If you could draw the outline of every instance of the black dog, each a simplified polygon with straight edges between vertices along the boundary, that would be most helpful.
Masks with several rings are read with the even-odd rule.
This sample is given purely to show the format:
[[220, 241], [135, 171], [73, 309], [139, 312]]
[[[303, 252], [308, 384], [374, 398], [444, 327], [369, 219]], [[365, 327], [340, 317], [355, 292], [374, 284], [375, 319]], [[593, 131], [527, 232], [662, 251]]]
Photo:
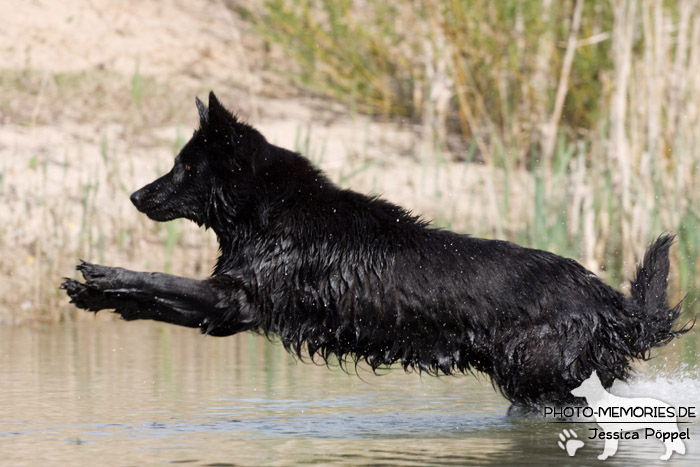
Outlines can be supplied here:
[[688, 329], [672, 330], [681, 306], [667, 307], [666, 296], [671, 236], [660, 237], [649, 249], [632, 285], [630, 298], [623, 296], [573, 260], [506, 242], [474, 238], [435, 228], [394, 204], [337, 187], [300, 155], [269, 144], [261, 134], [226, 111], [211, 92], [208, 108], [197, 99], [201, 126], [176, 158], [172, 171], [130, 196], [134, 205], [156, 222], [185, 218], [215, 230], [222, 251], [210, 280], [194, 280], [158, 273], [144, 273], [86, 263], [79, 264], [85, 284], [67, 278], [62, 285], [77, 306], [89, 310], [115, 309], [125, 320], [150, 319], [201, 329], [204, 334], [224, 336], [248, 330], [279, 336], [285, 348], [300, 356], [305, 343], [310, 356], [367, 362], [373, 369], [400, 361], [404, 369], [413, 368], [433, 374], [478, 371], [488, 374], [507, 399], [520, 406], [572, 402], [570, 391], [596, 371], [605, 387], [629, 375], [631, 358], [647, 358], [651, 347], [661, 346]]

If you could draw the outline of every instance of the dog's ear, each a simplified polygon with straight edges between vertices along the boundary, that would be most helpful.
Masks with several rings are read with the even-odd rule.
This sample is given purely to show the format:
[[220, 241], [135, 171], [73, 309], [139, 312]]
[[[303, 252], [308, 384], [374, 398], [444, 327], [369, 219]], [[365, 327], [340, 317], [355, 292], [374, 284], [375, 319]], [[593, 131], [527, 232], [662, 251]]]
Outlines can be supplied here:
[[200, 127], [204, 127], [208, 124], [209, 120], [209, 110], [201, 100], [196, 96], [196, 104], [198, 111], [200, 119]]
[[213, 91], [210, 91], [209, 96], [209, 106], [210, 108], [219, 109], [223, 109], [223, 107], [220, 103], [218, 99]]
[[224, 151], [229, 157], [214, 158], [213, 162], [219, 169], [229, 170], [233, 167], [252, 164], [253, 157], [262, 153], [265, 149], [267, 143], [262, 135], [249, 125], [241, 121], [220, 103], [213, 91], [209, 95], [209, 103], [207, 113], [207, 119], [206, 134], [212, 143], [216, 143], [223, 148], [229, 148]]
[[209, 95], [208, 121], [210, 125], [224, 127], [237, 124], [237, 120], [231, 112], [230, 112], [224, 107], [220, 103], [212, 90]]

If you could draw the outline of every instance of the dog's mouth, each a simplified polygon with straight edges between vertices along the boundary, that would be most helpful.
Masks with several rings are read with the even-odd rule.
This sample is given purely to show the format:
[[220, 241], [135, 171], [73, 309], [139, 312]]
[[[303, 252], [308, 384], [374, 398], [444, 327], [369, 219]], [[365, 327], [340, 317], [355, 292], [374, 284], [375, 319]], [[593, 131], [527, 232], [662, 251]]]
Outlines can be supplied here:
[[159, 205], [149, 206], [139, 205], [135, 205], [138, 210], [144, 214], [150, 219], [154, 221], [161, 222], [165, 222], [173, 220], [182, 217], [168, 209], [166, 209]]
[[139, 189], [130, 196], [131, 203], [141, 212], [147, 215], [152, 220], [162, 222], [168, 221], [174, 219], [172, 211], [166, 208], [165, 204], [155, 200], [152, 194], [143, 189]]
[[154, 221], [161, 222], [165, 222], [173, 220], [179, 218], [179, 216], [174, 216], [170, 213], [166, 211], [158, 210], [150, 210], [148, 211], [141, 211], [150, 219]]
[[144, 189], [142, 189], [133, 193], [130, 198], [133, 205], [150, 219], [159, 222], [165, 222], [181, 218], [192, 220], [200, 226], [204, 224], [203, 212], [199, 212], [188, 207], [184, 204], [180, 204], [166, 195], [159, 193], [152, 193]]

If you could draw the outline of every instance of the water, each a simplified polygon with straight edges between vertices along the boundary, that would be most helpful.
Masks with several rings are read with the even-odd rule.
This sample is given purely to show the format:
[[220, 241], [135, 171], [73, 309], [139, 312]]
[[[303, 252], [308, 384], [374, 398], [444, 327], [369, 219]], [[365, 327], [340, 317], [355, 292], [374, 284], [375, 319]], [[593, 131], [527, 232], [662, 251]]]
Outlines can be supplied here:
[[[372, 464], [377, 465], [593, 465], [604, 447], [602, 440], [588, 440], [588, 426], [549, 423], [539, 419], [515, 419], [505, 416], [508, 406], [484, 377], [422, 377], [396, 370], [379, 377], [359, 368], [358, 375], [294, 361], [279, 345], [249, 334], [225, 338], [204, 337], [192, 330], [142, 322], [95, 322], [45, 327], [0, 327], [0, 465], [161, 465], [165, 464], [220, 465]], [[676, 348], [668, 347], [643, 376], [614, 390], [620, 394], [658, 398], [670, 403], [700, 406], [700, 387], [696, 366], [682, 368], [678, 361], [684, 354], [697, 355], [695, 336], [689, 335]], [[605, 465], [700, 465], [700, 422], [681, 425], [690, 428], [691, 440], [686, 442], [688, 453], [665, 463], [657, 459], [665, 450], [659, 440], [621, 441], [619, 451]], [[568, 457], [556, 444], [562, 428], [574, 428], [587, 444], [573, 457]]]

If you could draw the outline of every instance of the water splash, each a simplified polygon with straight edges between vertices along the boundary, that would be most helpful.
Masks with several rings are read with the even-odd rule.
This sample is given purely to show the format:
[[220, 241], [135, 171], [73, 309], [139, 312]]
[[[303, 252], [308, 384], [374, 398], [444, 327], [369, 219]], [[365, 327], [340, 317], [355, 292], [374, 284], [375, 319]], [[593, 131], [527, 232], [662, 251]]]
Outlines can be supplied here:
[[616, 382], [610, 390], [613, 394], [626, 397], [649, 397], [658, 399], [674, 406], [692, 406], [700, 408], [700, 376], [696, 370], [692, 371], [687, 369], [669, 372], [662, 372], [654, 374], [639, 374], [633, 377], [626, 383]]

